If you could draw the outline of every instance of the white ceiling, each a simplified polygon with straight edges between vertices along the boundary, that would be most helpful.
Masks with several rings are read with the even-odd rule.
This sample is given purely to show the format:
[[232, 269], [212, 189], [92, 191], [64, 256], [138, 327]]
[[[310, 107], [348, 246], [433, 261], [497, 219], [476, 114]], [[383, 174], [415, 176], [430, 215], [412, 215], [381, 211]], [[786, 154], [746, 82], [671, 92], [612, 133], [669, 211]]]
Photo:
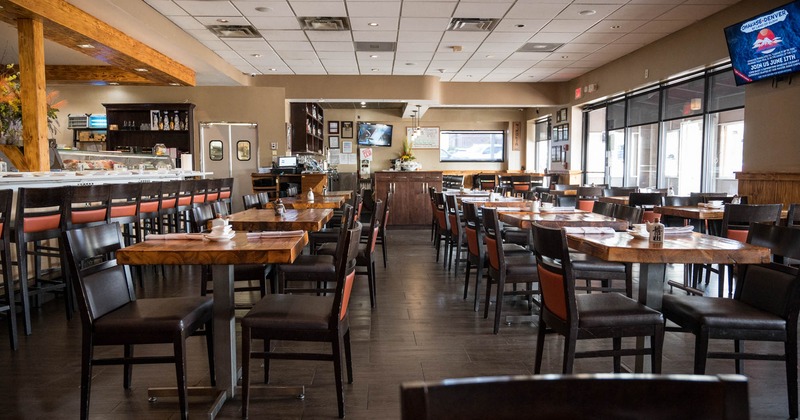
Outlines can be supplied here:
[[[482, 82], [560, 82], [574, 78], [734, 4], [739, 0], [437, 0], [268, 0], [143, 0], [150, 6], [244, 74], [377, 75], [436, 75], [444, 81]], [[350, 31], [303, 31], [297, 16], [349, 17], [351, 27]], [[465, 18], [496, 18], [500, 21], [492, 32], [463, 32], [445, 31], [452, 17]], [[221, 39], [210, 32], [205, 25], [237, 24], [254, 26], [263, 37], [256, 39]], [[355, 52], [354, 42], [397, 42], [396, 52]], [[553, 53], [516, 52], [524, 43], [565, 43]]]

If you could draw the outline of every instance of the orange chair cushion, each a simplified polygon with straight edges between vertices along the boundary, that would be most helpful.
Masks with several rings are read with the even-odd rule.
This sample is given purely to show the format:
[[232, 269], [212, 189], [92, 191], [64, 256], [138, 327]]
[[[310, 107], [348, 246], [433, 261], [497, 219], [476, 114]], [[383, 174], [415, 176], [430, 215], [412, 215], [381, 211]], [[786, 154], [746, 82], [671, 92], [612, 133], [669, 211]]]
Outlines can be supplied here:
[[749, 231], [747, 230], [728, 230], [727, 235], [728, 238], [731, 239], [741, 242], [746, 242]]
[[112, 207], [111, 212], [111, 217], [117, 217], [132, 216], [136, 215], [136, 207], [135, 203], [130, 205], [126, 205], [116, 206]]
[[98, 209], [94, 210], [72, 211], [71, 216], [71, 222], [74, 224], [84, 224], [86, 223], [102, 221], [106, 219], [106, 209]]
[[539, 281], [542, 289], [543, 303], [549, 311], [565, 321], [567, 318], [567, 308], [565, 291], [564, 286], [564, 279], [563, 275], [549, 270], [548, 268], [540, 264], [537, 264]]
[[45, 216], [27, 217], [24, 220], [24, 233], [41, 232], [60, 228], [61, 214], [56, 214], [54, 215]]
[[345, 281], [342, 298], [342, 304], [340, 314], [340, 321], [346, 316], [350, 298], [353, 285], [356, 273], [354, 269], [353, 272], [346, 276]]
[[578, 200], [578, 209], [589, 212], [591, 212], [593, 208], [595, 201], [593, 200]]

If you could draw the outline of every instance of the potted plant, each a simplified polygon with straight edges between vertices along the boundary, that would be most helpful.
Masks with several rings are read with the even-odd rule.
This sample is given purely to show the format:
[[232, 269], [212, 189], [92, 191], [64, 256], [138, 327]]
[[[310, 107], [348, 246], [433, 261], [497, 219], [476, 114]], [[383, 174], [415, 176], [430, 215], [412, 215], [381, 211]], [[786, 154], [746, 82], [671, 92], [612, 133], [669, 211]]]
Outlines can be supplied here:
[[400, 157], [401, 164], [400, 165], [402, 170], [409, 171], [415, 170], [419, 169], [420, 165], [418, 162], [415, 162], [415, 157], [413, 153], [411, 142], [406, 138], [403, 142], [403, 151]]

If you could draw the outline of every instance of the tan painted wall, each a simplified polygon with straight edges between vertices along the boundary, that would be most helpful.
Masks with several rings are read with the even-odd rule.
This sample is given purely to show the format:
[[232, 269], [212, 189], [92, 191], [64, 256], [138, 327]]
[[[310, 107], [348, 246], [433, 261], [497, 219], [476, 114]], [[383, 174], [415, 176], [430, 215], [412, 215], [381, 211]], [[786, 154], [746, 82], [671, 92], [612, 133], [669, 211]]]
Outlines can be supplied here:
[[81, 115], [85, 113], [102, 114], [106, 112], [101, 103], [116, 103], [187, 102], [196, 104], [195, 113], [195, 149], [199, 143], [199, 132], [197, 123], [211, 121], [246, 122], [256, 122], [259, 126], [260, 165], [267, 165], [271, 160], [270, 142], [278, 142], [280, 154], [286, 149], [285, 124], [284, 91], [280, 88], [230, 87], [170, 87], [56, 86], [61, 98], [68, 102], [59, 112], [60, 131], [56, 139], [59, 144], [72, 144], [72, 130], [67, 129], [67, 114]]
[[800, 87], [796, 82], [789, 86], [785, 81], [776, 88], [772, 87], [770, 81], [766, 80], [746, 86], [745, 100], [745, 120], [743, 172], [800, 172], [800, 119], [797, 114], [800, 109]]

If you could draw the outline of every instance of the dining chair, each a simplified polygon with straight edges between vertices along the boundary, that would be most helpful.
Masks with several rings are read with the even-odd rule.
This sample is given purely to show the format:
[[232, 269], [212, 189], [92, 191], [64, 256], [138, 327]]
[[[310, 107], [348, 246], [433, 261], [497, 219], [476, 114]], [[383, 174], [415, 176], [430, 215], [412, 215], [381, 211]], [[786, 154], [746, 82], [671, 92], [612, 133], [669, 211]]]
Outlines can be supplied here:
[[7, 323], [10, 346], [12, 350], [17, 350], [18, 346], [17, 321], [16, 301], [14, 279], [11, 274], [11, 267], [12, 263], [11, 256], [11, 218], [12, 212], [13, 190], [9, 189], [0, 189], [0, 274], [2, 277], [4, 296], [0, 297], [0, 313], [6, 313], [5, 316]]
[[451, 268], [453, 260], [453, 254], [455, 250], [455, 271], [458, 272], [459, 262], [466, 262], [466, 257], [462, 257], [462, 251], [466, 251], [466, 237], [464, 233], [464, 228], [462, 218], [462, 213], [458, 206], [456, 196], [452, 195], [446, 195], [445, 198], [446, 211], [448, 219], [448, 223], [450, 228], [449, 249], [447, 256], [447, 264], [448, 270]]
[[435, 192], [433, 195], [433, 206], [434, 216], [436, 219], [435, 240], [436, 254], [436, 262], [440, 262], [440, 254], [441, 244], [444, 243], [444, 249], [441, 250], [443, 255], [447, 255], [449, 249], [450, 239], [450, 230], [449, 221], [446, 212], [446, 205], [444, 195], [442, 192]]
[[[320, 230], [308, 233], [309, 241], [309, 249], [312, 254], [316, 254], [321, 246], [327, 243], [337, 242], [340, 237], [340, 231], [344, 225], [344, 230], [352, 227], [354, 220], [361, 216], [355, 210], [362, 206], [363, 201], [361, 194], [355, 193], [350, 206], [353, 210], [345, 218], [344, 207], [336, 210], [327, 226]], [[334, 255], [332, 249], [328, 255]]]
[[[663, 206], [690, 206], [690, 196], [663, 196]], [[667, 215], [661, 215], [661, 222], [666, 226], [677, 227], [686, 226], [689, 222], [688, 220], [680, 217]], [[695, 227], [699, 230], [699, 225]]]
[[388, 191], [384, 203], [383, 213], [381, 220], [380, 230], [377, 239], [377, 245], [381, 246], [384, 268], [386, 268], [388, 259], [387, 256], [387, 229], [389, 221], [391, 207], [394, 193], [392, 191]]
[[[542, 297], [537, 338], [534, 374], [540, 374], [543, 359], [545, 336], [549, 329], [565, 337], [562, 373], [572, 373], [575, 358], [596, 357], [613, 357], [613, 371], [618, 374], [621, 370], [621, 356], [640, 355], [651, 355], [651, 372], [660, 374], [664, 333], [664, 318], [661, 313], [619, 293], [576, 294], [573, 270], [565, 233], [560, 229], [550, 229], [535, 223], [533, 227], [533, 243]], [[612, 338], [612, 349], [589, 350], [584, 352], [576, 352], [576, 340]], [[623, 337], [650, 337], [650, 346], [646, 348], [622, 348]]]
[[632, 418], [653, 420], [692, 419], [715, 420], [749, 420], [748, 379], [740, 375], [696, 376], [684, 375], [622, 374], [597, 374], [559, 375], [551, 374], [461, 378], [421, 382], [403, 382], [400, 387], [401, 420], [477, 420], [481, 419], [514, 420], [522, 418], [538, 420], [561, 419], [617, 419]]
[[495, 192], [500, 194], [504, 196], [511, 193], [513, 190], [513, 185], [511, 177], [502, 175], [497, 175], [497, 184], [495, 188]]
[[65, 229], [72, 229], [109, 223], [111, 211], [111, 189], [109, 184], [100, 184], [98, 185], [79, 185], [69, 186], [68, 203], [65, 207]]
[[515, 196], [519, 196], [532, 190], [532, 186], [531, 182], [532, 178], [530, 175], [515, 175], [511, 177], [512, 191]]
[[228, 213], [232, 214], [233, 211], [232, 206], [232, 191], [234, 184], [234, 178], [230, 177], [226, 177], [221, 180], [219, 187], [219, 199], [226, 203], [228, 209]]
[[[234, 284], [238, 283], [247, 285], [234, 286], [234, 292], [259, 292], [262, 298], [266, 293], [266, 285], [273, 267], [269, 264], [237, 264], [233, 266], [234, 272]], [[216, 217], [211, 203], [204, 203], [193, 207], [190, 212], [190, 231], [196, 233], [205, 233], [210, 231], [208, 224]], [[201, 295], [205, 296], [209, 293], [213, 293], [213, 290], [208, 289], [209, 282], [212, 282], [212, 273], [210, 264], [202, 267], [201, 282]], [[237, 304], [236, 308], [244, 308], [252, 306], [245, 304]], [[273, 284], [271, 289], [274, 291], [276, 286]], [[225, 203], [221, 203], [223, 208]], [[257, 285], [252, 285], [253, 281]]]
[[555, 206], [559, 207], [563, 207], [576, 208], [577, 204], [577, 197], [575, 196], [555, 195]]
[[[354, 280], [356, 275], [355, 268], [351, 263], [358, 255], [361, 223], [357, 221], [354, 227], [345, 231], [344, 239], [335, 258], [336, 264], [336, 289], [333, 296], [312, 296], [297, 294], [279, 294], [267, 295], [250, 310], [242, 319], [242, 418], [248, 418], [250, 394], [251, 359], [263, 359], [264, 383], [270, 383], [270, 360], [275, 359], [333, 361], [336, 391], [339, 418], [343, 418], [345, 414], [344, 389], [342, 378], [342, 348], [343, 346], [348, 383], [353, 383], [353, 376], [349, 321], [349, 307]], [[273, 340], [329, 343], [332, 349], [331, 353], [292, 351], [281, 352], [280, 347], [272, 348]], [[255, 338], [263, 341], [263, 351], [252, 349], [252, 342]]]
[[191, 232], [190, 220], [191, 216], [190, 213], [193, 205], [195, 190], [197, 187], [199, 180], [191, 179], [184, 179], [179, 182], [179, 188], [177, 194], [177, 199], [175, 213], [175, 224], [174, 228], [176, 232]]
[[140, 219], [139, 215], [140, 211], [140, 202], [142, 183], [131, 182], [129, 183], [116, 183], [110, 185], [110, 222], [116, 222], [121, 224], [126, 247], [142, 240], [138, 236], [140, 229]]
[[494, 191], [497, 186], [496, 177], [494, 174], [478, 174], [473, 180], [473, 187], [476, 187], [484, 191]]
[[593, 210], [594, 203], [598, 201], [596, 200], [603, 195], [603, 187], [579, 187], [577, 190], [577, 207], [578, 209], [590, 212]]
[[[538, 283], [534, 256], [529, 253], [524, 253], [506, 255], [503, 250], [503, 243], [500, 232], [500, 225], [496, 208], [486, 208], [482, 209], [486, 249], [488, 257], [488, 273], [486, 285], [484, 311], [484, 319], [488, 318], [489, 308], [491, 297], [492, 285], [496, 286], [495, 308], [493, 334], [499, 334], [500, 320], [502, 313], [504, 296], [526, 296], [528, 306], [532, 309], [533, 303], [539, 304], [532, 297], [540, 293], [539, 288], [534, 289], [534, 283]], [[516, 286], [524, 283], [526, 290], [517, 290]], [[513, 285], [513, 290], [506, 291], [506, 284]]]
[[642, 223], [643, 212], [644, 213], [643, 209], [624, 205], [617, 204], [614, 208], [614, 212], [612, 216], [615, 218], [627, 221], [631, 224], [638, 224]]
[[[65, 231], [64, 237], [67, 260], [74, 279], [73, 285], [82, 320], [81, 385], [80, 418], [87, 419], [89, 414], [91, 386], [94, 366], [113, 365], [123, 365], [123, 386], [127, 391], [131, 385], [133, 364], [170, 363], [175, 365], [181, 419], [188, 419], [188, 409], [186, 367], [186, 338], [191, 335], [205, 335], [207, 348], [211, 385], [215, 385], [212, 326], [212, 302], [210, 298], [197, 296], [164, 298], [137, 299], [130, 276], [129, 267], [117, 264], [114, 253], [125, 245], [117, 222]], [[134, 346], [140, 344], [172, 344], [173, 354], [169, 356], [151, 355], [134, 357]], [[97, 358], [95, 352], [96, 346], [123, 346], [124, 357]]]
[[[735, 373], [742, 373], [742, 360], [776, 360], [785, 362], [789, 414], [790, 418], [798, 418], [797, 324], [800, 307], [800, 269], [772, 262], [767, 264], [739, 265], [738, 283], [732, 299], [702, 296], [664, 295], [662, 309], [665, 318], [678, 325], [677, 331], [695, 334], [694, 374], [705, 374], [706, 362], [708, 358], [735, 359]], [[774, 225], [753, 223], [748, 239], [750, 243], [769, 246], [773, 254], [795, 259], [800, 258], [800, 230]], [[753, 346], [751, 352], [745, 352], [744, 341], [774, 342], [783, 343], [783, 353], [776, 353], [769, 348]], [[733, 352], [709, 351], [709, 339], [733, 340]]]
[[600, 201], [595, 201], [591, 211], [596, 214], [605, 215], [603, 216], [613, 217], [615, 210], [616, 205], [613, 203], [604, 202]]
[[271, 200], [268, 192], [264, 191], [263, 191], [256, 193], [260, 206], [260, 208], [264, 208]]
[[638, 187], [611, 187], [604, 189], [604, 195], [609, 196], [629, 196], [630, 193], [638, 191]]
[[142, 182], [139, 203], [139, 230], [136, 235], [143, 241], [147, 233], [163, 233], [162, 221], [159, 217], [159, 205], [161, 197], [161, 192], [162, 182]]
[[178, 197], [182, 181], [178, 180], [161, 182], [158, 213], [161, 229], [161, 233], [175, 232], [179, 232], [178, 201]]
[[793, 203], [789, 205], [787, 213], [787, 226], [793, 227], [797, 227], [800, 223], [800, 203]]
[[247, 195], [243, 195], [243, 205], [245, 210], [253, 208], [261, 208], [261, 203], [260, 205], [259, 197], [255, 194], [245, 194]]
[[642, 208], [643, 211], [642, 220], [653, 223], [656, 219], [660, 219], [660, 216], [653, 211], [654, 207], [663, 205], [663, 201], [664, 195], [657, 192], [633, 192], [629, 194], [629, 201], [628, 205], [634, 207]]

